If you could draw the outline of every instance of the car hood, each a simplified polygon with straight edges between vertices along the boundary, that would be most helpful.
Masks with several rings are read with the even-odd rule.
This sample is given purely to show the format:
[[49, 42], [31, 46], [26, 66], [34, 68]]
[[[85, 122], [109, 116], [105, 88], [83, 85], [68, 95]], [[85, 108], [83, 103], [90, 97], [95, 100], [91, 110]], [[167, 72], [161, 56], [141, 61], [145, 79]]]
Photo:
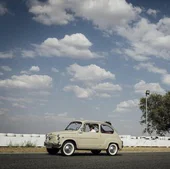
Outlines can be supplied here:
[[66, 130], [62, 130], [64, 131], [60, 131], [48, 133], [48, 135], [57, 135], [60, 134], [58, 135], [65, 134], [76, 134], [77, 132], [78, 131]]

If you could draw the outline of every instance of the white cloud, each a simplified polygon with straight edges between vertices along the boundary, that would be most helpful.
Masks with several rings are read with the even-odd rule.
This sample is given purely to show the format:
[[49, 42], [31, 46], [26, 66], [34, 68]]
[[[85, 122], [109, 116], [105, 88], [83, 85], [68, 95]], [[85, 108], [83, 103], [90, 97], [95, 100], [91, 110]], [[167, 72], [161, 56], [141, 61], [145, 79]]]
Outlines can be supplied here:
[[26, 107], [26, 106], [19, 103], [13, 103], [12, 106], [18, 108], [25, 109]]
[[34, 72], [39, 72], [40, 70], [41, 69], [37, 66], [32, 66], [28, 71], [26, 70], [21, 71], [20, 73], [23, 74], [28, 74], [28, 75], [33, 73]]
[[113, 111], [116, 112], [127, 112], [132, 110], [133, 109], [138, 108], [139, 100], [137, 99], [133, 99], [135, 100], [130, 100], [121, 102], [117, 105], [115, 110]]
[[41, 69], [37, 66], [32, 66], [29, 70], [29, 71], [34, 72], [39, 72], [40, 70]]
[[22, 50], [21, 53], [22, 57], [27, 58], [34, 58], [36, 56], [36, 52], [35, 51], [27, 50]]
[[8, 10], [5, 6], [5, 5], [0, 3], [0, 16], [5, 15], [8, 11]]
[[123, 89], [119, 86], [121, 85], [116, 84], [118, 85], [115, 85], [111, 83], [106, 82], [104, 83], [100, 83], [94, 86], [92, 86], [92, 89], [99, 92], [101, 91], [101, 92], [105, 91], [105, 92], [109, 91], [107, 92], [116, 91], [120, 91]]
[[72, 76], [71, 81], [75, 81], [90, 82], [97, 82], [107, 79], [115, 79], [115, 75], [110, 72], [105, 70], [106, 69], [101, 68], [98, 66], [93, 64], [86, 66], [81, 66], [77, 64], [72, 64], [74, 65], [70, 65], [67, 69], [68, 73]]
[[59, 70], [53, 67], [51, 69], [52, 72], [57, 73], [59, 72]]
[[111, 97], [114, 93], [112, 92], [119, 92], [123, 89], [118, 85], [115, 85], [107, 82], [105, 83], [100, 83], [96, 85], [92, 85], [85, 88], [80, 87], [76, 85], [71, 85], [64, 87], [64, 89], [63, 90], [67, 92], [70, 91], [71, 91], [77, 96], [75, 97], [82, 98], [90, 98], [97, 97], [106, 98]]
[[0, 76], [1, 76], [5, 73], [0, 72]]
[[12, 52], [0, 52], [0, 59], [13, 58], [14, 57], [14, 53]]
[[148, 9], [147, 12], [148, 15], [156, 16], [158, 12], [157, 10], [152, 9]]
[[30, 74], [30, 72], [28, 71], [24, 71], [26, 70], [19, 72], [22, 74]]
[[67, 117], [68, 115], [68, 113], [66, 112], [62, 113], [59, 113], [58, 116], [61, 117]]
[[12, 69], [8, 66], [1, 66], [1, 69], [5, 71], [12, 71]]
[[156, 73], [159, 74], [166, 74], [167, 72], [167, 70], [159, 68], [154, 65], [154, 63], [148, 63], [150, 62], [146, 63], [141, 63], [133, 67], [137, 70], [144, 69], [145, 69], [150, 72]]
[[170, 60], [170, 51], [169, 53], [170, 46], [168, 45], [170, 42], [170, 33], [169, 29], [170, 23], [170, 18], [164, 18], [160, 20], [156, 23], [152, 23], [148, 20], [144, 18], [141, 18], [140, 20], [132, 25], [128, 25], [125, 27], [118, 27], [120, 28], [116, 30], [118, 34], [126, 39], [129, 47], [127, 48], [122, 48], [124, 49], [119, 48], [122, 54], [131, 58], [137, 61], [145, 61], [150, 59], [154, 57], [162, 58], [163, 59]]
[[43, 3], [38, 1], [30, 1], [33, 3], [31, 3], [29, 8], [29, 12], [33, 13], [34, 15], [33, 19], [43, 24], [48, 25], [65, 25], [72, 21], [77, 17], [81, 17], [84, 19], [90, 20], [101, 29], [109, 29], [110, 27], [114, 27], [120, 25], [124, 25], [136, 19], [139, 14], [142, 10], [139, 8], [133, 7], [132, 4], [128, 4], [125, 0], [84, 0], [83, 1], [71, 0], [70, 1], [64, 0], [60, 1], [48, 0], [48, 1]]
[[0, 108], [0, 115], [4, 115], [10, 110], [5, 108]]
[[35, 96], [49, 96], [51, 93], [47, 91], [37, 91], [39, 92], [34, 91], [36, 92], [31, 92], [28, 94]]
[[22, 89], [20, 88], [27, 89], [35, 89], [50, 88], [52, 84], [52, 78], [46, 75], [23, 75], [19, 76], [12, 76], [11, 79], [1, 80], [0, 81], [0, 87], [7, 88], [18, 88]]
[[52, 0], [48, 0], [45, 4], [45, 2], [43, 3], [36, 0], [32, 1], [31, 0], [30, 9], [29, 7], [29, 12], [33, 13], [35, 16], [32, 18], [36, 21], [46, 25], [65, 25], [69, 23], [69, 22], [74, 20], [74, 19], [73, 15], [66, 12], [66, 9], [69, 8], [69, 3], [67, 4], [65, 0], [58, 0], [56, 1]]
[[170, 74], [165, 74], [164, 76], [163, 74], [162, 81], [163, 83], [167, 85], [170, 85]]
[[76, 34], [69, 35], [65, 35], [63, 39], [51, 38], [46, 39], [42, 44], [38, 45], [39, 44], [34, 44], [34, 49], [33, 51], [29, 51], [23, 50], [22, 52], [22, 56], [25, 57], [33, 57], [37, 56], [52, 57], [63, 57], [79, 59], [90, 59], [103, 57], [95, 53], [91, 52], [89, 48], [93, 45], [92, 44], [84, 35], [80, 33], [76, 33]]
[[32, 99], [24, 98], [18, 98], [8, 97], [0, 96], [0, 100], [12, 102], [26, 103], [32, 103]]
[[64, 87], [64, 89], [63, 90], [67, 92], [69, 91], [73, 91], [78, 98], [88, 98], [92, 96], [93, 95], [93, 91], [91, 89], [87, 88], [82, 88], [76, 85], [72, 85]]
[[136, 93], [145, 94], [146, 90], [150, 90], [152, 94], [153, 93], [159, 93], [164, 94], [165, 92], [165, 90], [161, 87], [159, 83], [146, 83], [145, 81], [141, 80], [140, 82], [134, 85], [134, 88]]
[[49, 112], [45, 113], [42, 119], [43, 121], [43, 118], [49, 121], [54, 122], [52, 121], [57, 121], [60, 122], [58, 121], [62, 122], [60, 121], [69, 122], [75, 120], [75, 118], [71, 117], [69, 117], [67, 112], [61, 113], [56, 114], [58, 113], [47, 113]]
[[75, 15], [92, 21], [93, 23], [101, 29], [105, 29], [103, 30], [109, 29], [113, 29], [117, 26], [124, 25], [131, 22], [131, 21], [136, 19], [141, 10], [140, 8], [133, 7], [132, 4], [128, 4], [125, 0], [92, 0], [94, 1], [88, 0], [84, 0], [86, 1], [77, 1], [76, 5], [72, 8], [75, 13]]

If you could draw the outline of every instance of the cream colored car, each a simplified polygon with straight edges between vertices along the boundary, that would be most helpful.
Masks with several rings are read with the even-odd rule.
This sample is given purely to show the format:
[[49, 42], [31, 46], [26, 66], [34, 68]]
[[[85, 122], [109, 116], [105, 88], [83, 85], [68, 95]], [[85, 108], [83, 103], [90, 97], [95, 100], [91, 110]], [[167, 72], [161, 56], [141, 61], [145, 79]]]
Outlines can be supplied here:
[[61, 153], [66, 156], [70, 156], [73, 155], [75, 150], [90, 150], [94, 154], [99, 154], [102, 150], [106, 150], [107, 154], [113, 156], [117, 154], [118, 150], [122, 149], [123, 145], [123, 143], [115, 130], [109, 122], [93, 121], [81, 121], [77, 120], [79, 121], [74, 121], [69, 124], [64, 131], [56, 132], [54, 132], [46, 134], [46, 139], [44, 143], [49, 154], [57, 154], [61, 149]]

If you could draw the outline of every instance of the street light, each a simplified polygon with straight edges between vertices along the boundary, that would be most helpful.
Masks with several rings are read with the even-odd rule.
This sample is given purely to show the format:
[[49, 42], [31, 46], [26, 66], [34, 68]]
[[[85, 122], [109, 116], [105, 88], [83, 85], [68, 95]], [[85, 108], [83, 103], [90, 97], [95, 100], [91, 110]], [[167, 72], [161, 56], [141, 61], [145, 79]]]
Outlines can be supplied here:
[[150, 94], [150, 91], [148, 90], [147, 89], [145, 95], [146, 93], [146, 133], [147, 131], [147, 96], [151, 95]]

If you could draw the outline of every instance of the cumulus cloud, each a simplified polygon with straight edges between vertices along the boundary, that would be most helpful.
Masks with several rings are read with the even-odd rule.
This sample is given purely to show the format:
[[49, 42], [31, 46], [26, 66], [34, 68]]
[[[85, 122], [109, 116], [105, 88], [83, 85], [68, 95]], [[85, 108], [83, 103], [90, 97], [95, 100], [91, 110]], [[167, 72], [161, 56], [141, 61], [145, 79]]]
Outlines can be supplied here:
[[59, 70], [53, 67], [51, 69], [52, 72], [57, 73], [59, 72]]
[[144, 69], [145, 69], [150, 72], [160, 74], [166, 74], [167, 72], [167, 70], [166, 69], [162, 69], [155, 66], [154, 63], [153, 63], [147, 62], [149, 63], [141, 63], [133, 67], [137, 70]]
[[64, 87], [64, 89], [63, 90], [67, 92], [71, 91], [75, 93], [74, 94], [77, 96], [75, 97], [82, 98], [88, 98], [92, 96], [93, 95], [93, 91], [91, 89], [87, 88], [82, 88], [76, 85], [71, 85]]
[[117, 84], [115, 85], [111, 83], [107, 82], [103, 83], [100, 83], [96, 85], [92, 86], [92, 89], [99, 92], [102, 91], [100, 92], [104, 91], [106, 92], [109, 91], [107, 92], [114, 91], [121, 91], [122, 90], [121, 86]]
[[5, 5], [0, 3], [0, 16], [5, 15], [8, 11], [8, 10], [5, 6]]
[[120, 92], [122, 89], [120, 85], [111, 83], [106, 81], [107, 80], [113, 80], [115, 79], [115, 75], [112, 73], [98, 66], [93, 64], [85, 66], [81, 66], [75, 63], [75, 64], [69, 66], [67, 69], [68, 74], [71, 76], [70, 81], [74, 83], [80, 83], [81, 81], [82, 86], [79, 85], [81, 84], [75, 85], [76, 84], [72, 85], [65, 86], [63, 90], [66, 92], [72, 92], [79, 98], [86, 98], [99, 97], [106, 98], [111, 97], [114, 93], [115, 92]]
[[140, 82], [134, 85], [134, 88], [136, 93], [145, 94], [146, 90], [150, 90], [152, 94], [153, 93], [159, 93], [164, 94], [165, 92], [165, 90], [161, 87], [159, 83], [146, 83], [145, 81], [141, 80]]
[[0, 59], [2, 59], [13, 58], [14, 57], [14, 53], [12, 52], [0, 52]]
[[106, 98], [111, 97], [114, 93], [115, 92], [120, 92], [122, 90], [121, 86], [106, 82], [107, 83], [100, 83], [96, 85], [89, 86], [85, 88], [80, 87], [76, 85], [71, 85], [64, 87], [64, 91], [69, 92], [67, 91], [72, 92], [77, 96], [75, 97], [82, 98], [88, 98], [97, 97]]
[[13, 103], [12, 106], [18, 108], [25, 109], [26, 107], [26, 106], [20, 103], [21, 104], [17, 103]]
[[116, 112], [127, 112], [132, 110], [133, 109], [138, 108], [139, 100], [137, 99], [133, 99], [135, 100], [130, 100], [121, 102], [117, 105], [115, 110], [113, 111]]
[[[76, 17], [80, 17], [87, 20], [90, 20], [97, 26], [101, 29], [108, 29], [111, 27], [115, 27], [120, 25], [124, 25], [136, 19], [141, 11], [141, 9], [136, 7], [133, 7], [132, 4], [128, 3], [124, 0], [86, 0], [80, 1], [74, 0], [66, 1], [68, 0], [57, 1], [49, 0], [43, 3], [39, 1], [35, 0], [37, 1], [31, 1], [30, 5], [29, 6], [29, 12], [30, 12], [34, 15], [33, 19], [36, 21], [46, 25], [65, 25], [74, 20], [75, 20]], [[100, 12], [103, 11], [102, 13]]]
[[0, 115], [6, 115], [4, 114], [8, 113], [9, 109], [4, 108], [0, 108]]
[[0, 87], [7, 88], [11, 88], [28, 89], [41, 89], [50, 88], [52, 84], [52, 78], [50, 76], [44, 75], [25, 75], [17, 76], [15, 75], [11, 77], [11, 79], [0, 80]]
[[41, 69], [37, 66], [32, 66], [29, 70], [29, 71], [34, 72], [39, 72], [40, 70]]
[[66, 3], [66, 1], [64, 0], [60, 1], [62, 0], [57, 1], [49, 0], [46, 2], [44, 2], [44, 3], [37, 0], [33, 0], [35, 1], [31, 1], [31, 2], [29, 5], [29, 12], [35, 15], [33, 18], [36, 21], [46, 25], [65, 25], [69, 23], [69, 22], [74, 20], [74, 16], [66, 11], [66, 9], [68, 9], [70, 5], [70, 3]]
[[31, 50], [22, 50], [21, 53], [22, 57], [27, 58], [34, 58], [36, 56], [36, 52]]
[[148, 15], [156, 16], [158, 12], [157, 10], [152, 9], [148, 9], [147, 12]]
[[150, 72], [159, 74], [161, 75], [161, 79], [162, 83], [167, 84], [165, 85], [170, 85], [170, 73], [169, 75], [166, 69], [159, 68], [154, 65], [154, 63], [149, 63], [149, 62], [147, 63], [141, 63], [133, 67], [137, 70], [144, 69], [145, 69]]
[[37, 66], [31, 66], [29, 70], [23, 70], [19, 73], [24, 74], [31, 74], [35, 72], [39, 72], [40, 70], [41, 69]]
[[71, 81], [75, 81], [90, 82], [96, 82], [101, 81], [107, 79], [115, 79], [115, 75], [108, 71], [107, 71], [104, 69], [98, 66], [93, 64], [86, 66], [81, 66], [77, 64], [72, 64], [74, 65], [70, 65], [67, 69], [68, 73], [72, 76]]
[[1, 66], [1, 69], [5, 71], [9, 71], [8, 72], [13, 70], [8, 66]]
[[20, 98], [8, 97], [0, 96], [0, 100], [12, 102], [16, 102], [14, 103], [18, 102], [23, 104], [24, 102], [24, 104], [27, 103], [32, 103], [32, 99], [24, 98]]
[[168, 60], [170, 60], [170, 51], [169, 53], [170, 46], [168, 45], [170, 42], [170, 33], [169, 29], [170, 23], [170, 18], [166, 18], [161, 19], [156, 23], [152, 23], [148, 20], [142, 17], [139, 21], [132, 25], [128, 25], [125, 27], [121, 27], [117, 29], [117, 33], [121, 36], [126, 39], [129, 47], [123, 49], [119, 49], [123, 55], [127, 56], [137, 61], [145, 61], [151, 59], [152, 56]]
[[165, 74], [164, 76], [163, 74], [162, 81], [163, 83], [167, 85], [170, 85], [170, 74]]
[[52, 57], [63, 57], [79, 59], [87, 59], [98, 58], [102, 57], [97, 54], [92, 52], [91, 52], [89, 48], [93, 45], [92, 44], [84, 35], [80, 33], [76, 33], [76, 34], [69, 35], [65, 35], [63, 39], [51, 38], [46, 39], [44, 42], [39, 45], [38, 44], [34, 44], [34, 49], [33, 51], [29, 50], [23, 50], [22, 52], [22, 56], [25, 57], [33, 57], [37, 56]]
[[160, 19], [157, 23], [152, 22], [140, 15], [142, 11], [149, 15], [157, 16], [156, 15], [158, 11], [154, 9], [149, 9], [145, 11], [138, 7], [136, 7], [129, 3], [124, 0], [82, 0], [84, 1], [70, 0], [69, 2], [66, 0], [58, 1], [49, 0], [43, 3], [38, 1], [30, 3], [29, 10], [34, 16], [33, 19], [44, 24], [49, 25], [64, 25], [76, 19], [76, 17], [91, 21], [94, 25], [100, 29], [113, 34], [115, 33], [122, 37], [126, 40], [127, 45], [123, 48], [117, 48], [114, 52], [119, 51], [119, 54], [123, 55], [137, 61], [145, 61], [149, 60], [153, 56], [165, 59], [170, 60], [170, 45], [169, 47], [170, 39], [170, 32], [169, 28], [170, 24], [170, 18], [166, 17]]

